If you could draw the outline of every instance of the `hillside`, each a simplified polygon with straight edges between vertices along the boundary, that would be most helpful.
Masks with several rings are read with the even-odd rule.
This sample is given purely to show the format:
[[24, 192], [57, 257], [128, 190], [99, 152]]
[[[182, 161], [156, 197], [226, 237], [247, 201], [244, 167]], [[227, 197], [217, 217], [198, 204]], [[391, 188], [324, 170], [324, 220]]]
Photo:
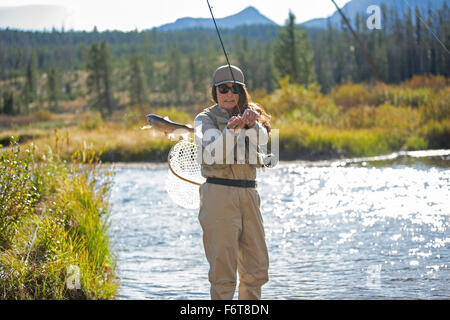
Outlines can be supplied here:
[[[358, 13], [364, 17], [368, 17], [370, 15], [366, 11], [369, 6], [374, 5], [380, 6], [385, 5], [388, 9], [392, 9], [402, 18], [407, 11], [411, 10], [413, 21], [415, 20], [415, 9], [416, 7], [421, 11], [422, 15], [427, 15], [428, 10], [436, 11], [442, 8], [445, 3], [450, 7], [450, 0], [369, 0], [354, 0], [349, 2], [341, 8], [346, 17], [353, 21], [355, 17]], [[318, 18], [307, 21], [301, 24], [300, 25], [306, 28], [315, 28], [326, 29], [328, 21], [335, 27], [340, 28], [341, 17], [338, 11], [335, 11], [330, 17], [324, 18]]]
[[[254, 7], [251, 6], [233, 15], [223, 18], [216, 19], [216, 22], [219, 28], [230, 29], [241, 26], [258, 25], [276, 25], [276, 23], [263, 15]], [[173, 31], [197, 28], [213, 29], [214, 25], [212, 19], [208, 18], [196, 18], [187, 17], [178, 19], [173, 23], [163, 25], [157, 28], [160, 31]]]

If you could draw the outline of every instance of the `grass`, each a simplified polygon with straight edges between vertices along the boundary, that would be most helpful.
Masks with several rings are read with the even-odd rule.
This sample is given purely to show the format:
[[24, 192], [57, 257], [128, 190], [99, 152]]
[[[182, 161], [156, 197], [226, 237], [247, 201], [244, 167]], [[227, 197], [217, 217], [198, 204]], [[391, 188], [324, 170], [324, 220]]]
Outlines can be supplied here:
[[[0, 177], [2, 181], [0, 189], [0, 219], [2, 223], [0, 231], [0, 299], [112, 299], [116, 294], [118, 284], [114, 274], [115, 266], [115, 259], [111, 251], [107, 234], [108, 222], [108, 207], [107, 196], [112, 173], [103, 170], [98, 164], [95, 153], [90, 150], [82, 150], [74, 155], [72, 164], [63, 160], [52, 150], [37, 156], [32, 148], [24, 148], [14, 144], [11, 148], [2, 151], [0, 161]], [[73, 270], [79, 271], [79, 288], [69, 285], [74, 275]]]
[[[280, 159], [316, 159], [375, 155], [401, 150], [416, 150], [430, 148], [449, 148], [450, 134], [448, 122], [450, 115], [450, 80], [441, 76], [416, 76], [411, 79], [397, 85], [388, 85], [380, 83], [374, 85], [347, 83], [336, 87], [328, 94], [323, 94], [316, 83], [305, 87], [290, 83], [288, 78], [281, 79], [277, 90], [269, 95], [261, 89], [251, 94], [272, 116], [272, 127], [280, 130]], [[202, 109], [197, 106], [154, 108], [147, 106], [133, 106], [118, 110], [107, 120], [101, 118], [100, 113], [93, 111], [80, 112], [83, 107], [71, 106], [78, 114], [54, 114], [38, 111], [26, 119], [34, 121], [27, 125], [23, 117], [13, 121], [9, 118], [3, 121], [16, 123], [16, 127], [0, 133], [0, 143], [5, 142], [12, 135], [20, 136], [20, 142], [28, 146], [33, 142], [38, 155], [47, 152], [49, 146], [64, 159], [69, 160], [74, 152], [82, 148], [89, 148], [95, 150], [103, 161], [119, 162], [166, 161], [167, 154], [174, 142], [153, 130], [140, 130], [146, 124], [145, 115], [151, 113], [167, 116], [173, 121], [193, 124], [193, 118]], [[54, 146], [54, 141], [58, 141], [58, 147]]]
[[280, 80], [280, 88], [270, 95], [258, 94], [260, 102], [273, 116], [272, 127], [280, 129], [280, 159], [307, 159], [311, 160], [329, 158], [371, 156], [402, 150], [417, 150], [431, 148], [450, 148], [450, 103], [450, 88], [448, 79], [438, 76], [417, 76], [399, 85], [390, 85], [380, 84], [372, 85], [348, 83], [334, 88], [329, 95], [322, 94], [316, 85], [311, 85], [307, 88], [290, 83], [288, 78]]

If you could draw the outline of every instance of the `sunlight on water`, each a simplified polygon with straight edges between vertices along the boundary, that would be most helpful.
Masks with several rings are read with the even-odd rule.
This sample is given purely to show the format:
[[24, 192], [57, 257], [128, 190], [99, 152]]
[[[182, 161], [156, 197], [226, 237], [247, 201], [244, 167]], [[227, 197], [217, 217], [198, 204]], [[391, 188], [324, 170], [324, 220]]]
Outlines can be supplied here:
[[[447, 157], [442, 167], [432, 166], [419, 162], [407, 166], [401, 163], [377, 166], [370, 162], [349, 165], [332, 163], [318, 166], [307, 163], [288, 163], [258, 174], [258, 182], [270, 260], [269, 281], [263, 288], [263, 299], [417, 299], [450, 299], [450, 239], [449, 226], [450, 172]], [[171, 202], [163, 188], [168, 169], [163, 166], [144, 166], [118, 167], [111, 196], [112, 208], [110, 234], [117, 257], [118, 274], [121, 279], [119, 299], [209, 299], [208, 266], [204, 256], [201, 229], [197, 219], [197, 210], [182, 209]]]

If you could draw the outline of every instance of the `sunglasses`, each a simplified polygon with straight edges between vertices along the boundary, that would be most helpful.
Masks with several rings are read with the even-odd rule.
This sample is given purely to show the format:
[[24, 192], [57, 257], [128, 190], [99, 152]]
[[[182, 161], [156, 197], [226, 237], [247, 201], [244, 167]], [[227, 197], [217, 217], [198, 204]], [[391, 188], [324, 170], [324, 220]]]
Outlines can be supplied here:
[[227, 85], [223, 84], [218, 86], [219, 92], [222, 94], [227, 94], [229, 90], [231, 90], [233, 94], [239, 94], [240, 92], [240, 88], [238, 84], [233, 84], [232, 87], [228, 87]]

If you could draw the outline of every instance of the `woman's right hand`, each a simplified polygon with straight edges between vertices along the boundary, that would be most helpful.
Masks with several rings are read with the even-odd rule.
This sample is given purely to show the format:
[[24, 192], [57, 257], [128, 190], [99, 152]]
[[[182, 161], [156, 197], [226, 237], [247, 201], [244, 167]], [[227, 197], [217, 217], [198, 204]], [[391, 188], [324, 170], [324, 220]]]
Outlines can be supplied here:
[[244, 119], [240, 116], [235, 116], [231, 117], [227, 125], [228, 130], [229, 129], [233, 129], [235, 130], [244, 128], [245, 124], [245, 123]]

